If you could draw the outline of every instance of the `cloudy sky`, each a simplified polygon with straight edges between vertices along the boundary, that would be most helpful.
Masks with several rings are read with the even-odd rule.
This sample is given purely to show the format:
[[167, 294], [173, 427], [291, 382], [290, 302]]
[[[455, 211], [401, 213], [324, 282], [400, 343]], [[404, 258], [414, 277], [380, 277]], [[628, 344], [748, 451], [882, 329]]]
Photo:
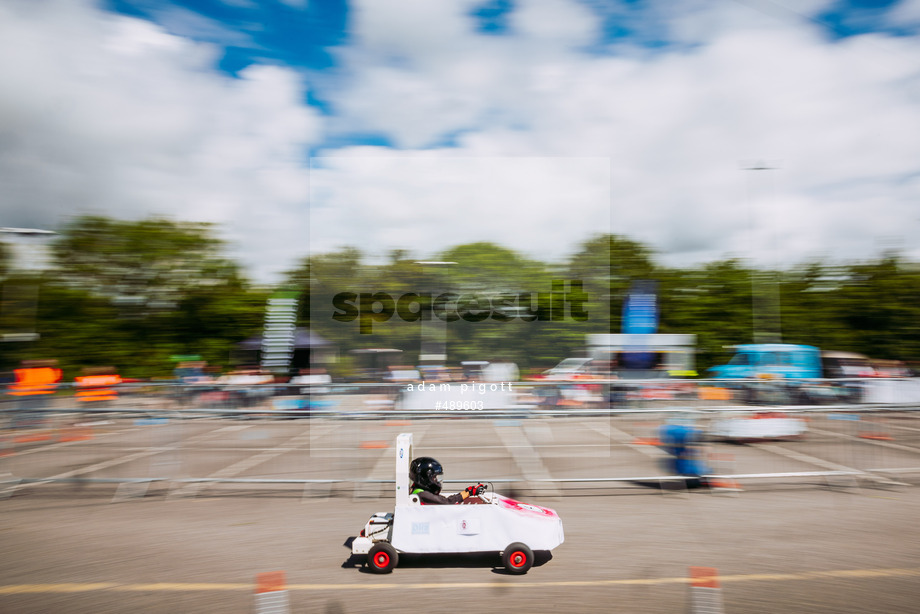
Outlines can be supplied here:
[[235, 256], [260, 281], [273, 281], [305, 254], [354, 244], [376, 259], [399, 247], [423, 259], [448, 246], [479, 240], [494, 241], [545, 261], [563, 258], [596, 232], [615, 232], [646, 242], [666, 264], [689, 265], [734, 255], [771, 266], [815, 259], [853, 260], [893, 249], [920, 259], [920, 1], [818, 0], [353, 0], [0, 0], [0, 226], [58, 229], [74, 215], [92, 212], [132, 220], [156, 214], [218, 223]]

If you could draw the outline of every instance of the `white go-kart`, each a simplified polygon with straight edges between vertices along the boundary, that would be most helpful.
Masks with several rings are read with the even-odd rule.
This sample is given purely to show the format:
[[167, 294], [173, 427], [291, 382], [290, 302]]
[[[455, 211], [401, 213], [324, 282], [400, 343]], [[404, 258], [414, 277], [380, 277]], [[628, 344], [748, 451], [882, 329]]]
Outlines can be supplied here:
[[366, 555], [369, 569], [377, 573], [389, 573], [397, 566], [400, 553], [423, 554], [455, 554], [499, 552], [506, 572], [513, 574], [525, 574], [534, 563], [534, 551], [550, 551], [564, 541], [562, 521], [554, 510], [517, 501], [489, 491], [466, 499], [462, 504], [422, 505], [417, 495], [410, 495], [409, 465], [412, 459], [412, 433], [404, 433], [397, 436], [396, 455], [396, 504], [394, 512], [375, 513], [351, 545], [353, 555]]

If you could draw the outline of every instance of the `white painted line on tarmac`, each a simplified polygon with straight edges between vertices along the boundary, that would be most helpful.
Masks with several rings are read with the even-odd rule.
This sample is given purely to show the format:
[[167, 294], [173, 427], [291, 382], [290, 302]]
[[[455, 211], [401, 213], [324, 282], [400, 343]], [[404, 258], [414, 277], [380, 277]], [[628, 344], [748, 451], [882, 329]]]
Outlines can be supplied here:
[[[86, 442], [78, 440], [74, 440], [72, 441], [66, 441], [30, 448], [23, 450], [14, 450], [10, 452], [9, 456], [21, 456], [53, 450], [60, 448], [78, 444]], [[122, 433], [122, 431], [109, 431], [111, 432], [99, 433], [94, 433], [92, 438], [100, 438]]]
[[828, 435], [855, 441], [862, 443], [879, 446], [902, 451], [906, 451], [915, 454], [920, 454], [920, 448], [902, 445], [886, 441], [862, 438], [842, 433], [820, 429], [810, 428], [808, 431], [824, 435]]
[[[910, 427], [899, 424], [891, 419], [887, 421], [881, 422], [876, 424], [890, 428], [902, 430], [907, 430], [915, 432], [920, 432], [920, 428]], [[871, 421], [866, 420], [870, 423]]]
[[[310, 429], [307, 429], [279, 446], [263, 451], [225, 467], [211, 474], [208, 479], [232, 478], [258, 465], [289, 452], [309, 445], [310, 437]], [[176, 497], [193, 496], [202, 492], [214, 484], [206, 482], [195, 482], [181, 487], [170, 493], [169, 497]]]
[[[41, 479], [42, 481], [19, 484], [0, 491], [0, 496], [7, 496], [12, 493], [27, 487], [83, 475], [111, 467], [169, 451], [173, 451], [185, 445], [197, 443], [217, 435], [228, 430], [240, 430], [238, 426], [225, 427], [194, 436], [178, 442], [174, 445], [146, 449], [142, 451], [118, 457]], [[241, 427], [248, 428], [248, 424]]]
[[[850, 472], [880, 484], [906, 486], [907, 484], [893, 481], [887, 478], [875, 475], [870, 471], [853, 468], [784, 448], [776, 444], [750, 444], [757, 448], [809, 464], [836, 471]], [[870, 440], [865, 440], [855, 437], [834, 432], [811, 429], [811, 431], [845, 438], [867, 443], [886, 444], [890, 447], [904, 448], [903, 446]], [[916, 453], [920, 451], [913, 449], [908, 450]]]
[[[537, 483], [543, 482], [543, 495], [547, 497], [560, 497], [561, 493], [558, 486], [546, 484], [552, 478], [541, 457], [528, 438], [523, 428], [519, 426], [498, 426], [493, 423], [493, 428], [519, 469], [525, 481]], [[512, 447], [518, 451], [511, 453]]]
[[[65, 479], [91, 473], [117, 465], [129, 462], [164, 452], [167, 448], [155, 448], [132, 454], [111, 459], [55, 475], [48, 478], [41, 478], [44, 480], [51, 481]], [[28, 484], [22, 484], [13, 488], [19, 489], [29, 485]]]
[[325, 440], [338, 431], [346, 430], [350, 433], [354, 427], [354, 423], [343, 421], [338, 421], [332, 422], [328, 421], [312, 422], [308, 423], [312, 434], [311, 443], [315, 440]]
[[[520, 448], [524, 449], [534, 447], [539, 449], [550, 448], [577, 449], [596, 447], [604, 449], [608, 448], [610, 444], [569, 444], [541, 445], [534, 446], [511, 446], [515, 448]], [[208, 446], [208, 452], [249, 452], [254, 453], [268, 451], [276, 449], [275, 447], [228, 447]], [[439, 445], [437, 450], [442, 451], [476, 450], [495, 449], [506, 450], [506, 446], [499, 445], [491, 446], [443, 446]], [[310, 446], [309, 450], [318, 452], [323, 451], [334, 451], [354, 453], [356, 446], [340, 447], [318, 447]], [[111, 451], [129, 453], [150, 449], [150, 446], [127, 446], [123, 447], [106, 447]]]
[[850, 467], [798, 452], [790, 450], [774, 444], [758, 443], [751, 444], [751, 446], [765, 451], [774, 454], [782, 456], [808, 464], [835, 471], [841, 471], [858, 473], [862, 473], [861, 470]]
[[657, 459], [667, 458], [669, 455], [658, 447], [653, 445], [641, 444], [637, 444], [633, 443], [636, 438], [622, 430], [616, 428], [611, 425], [607, 426], [603, 429], [599, 426], [595, 425], [588, 425], [589, 428], [603, 435], [607, 435], [612, 440], [652, 458]]
[[[690, 584], [694, 579], [686, 577], [663, 577], [600, 580], [546, 581], [506, 581], [439, 583], [404, 583], [394, 582], [287, 584], [286, 589], [292, 591], [301, 591], [414, 590], [490, 588], [521, 588], [532, 590], [542, 588], [565, 587], [644, 586], [676, 584]], [[75, 593], [97, 591], [143, 592], [240, 591], [252, 591], [256, 587], [251, 583], [144, 583], [130, 584], [110, 582], [89, 583], [60, 583], [0, 585], [0, 595], [8, 595], [34, 593]], [[829, 579], [852, 579], [909, 578], [920, 577], [920, 568], [882, 568], [812, 571], [785, 573], [719, 575], [719, 582], [764, 582], [819, 581]]]

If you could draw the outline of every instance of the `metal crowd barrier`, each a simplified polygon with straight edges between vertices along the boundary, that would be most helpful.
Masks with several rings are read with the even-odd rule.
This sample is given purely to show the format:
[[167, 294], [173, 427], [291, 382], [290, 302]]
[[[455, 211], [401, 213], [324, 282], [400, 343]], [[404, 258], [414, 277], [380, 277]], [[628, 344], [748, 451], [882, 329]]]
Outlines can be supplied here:
[[[65, 386], [43, 399], [4, 398], [0, 410], [0, 498], [43, 484], [116, 484], [116, 498], [145, 494], [152, 485], [164, 486], [170, 496], [194, 496], [217, 487], [234, 489], [302, 487], [305, 494], [378, 496], [393, 482], [389, 447], [400, 430], [417, 430], [430, 436], [428, 452], [448, 457], [472, 482], [476, 456], [485, 454], [491, 463], [488, 478], [497, 484], [555, 495], [565, 491], [656, 484], [664, 491], [688, 478], [674, 472], [658, 433], [668, 423], [694, 424], [702, 435], [696, 449], [711, 481], [780, 484], [851, 482], [878, 485], [906, 484], [920, 474], [920, 404], [914, 398], [917, 381], [905, 380], [815, 380], [789, 387], [787, 382], [754, 381], [732, 383], [701, 380], [623, 380], [615, 382], [516, 382], [513, 402], [506, 407], [477, 410], [410, 409], [401, 404], [407, 383], [331, 384], [321, 386], [184, 384], [165, 382], [118, 385], [118, 399], [103, 403], [81, 404]], [[716, 425], [728, 420], [757, 420], [766, 413], [800, 421], [808, 427], [802, 436], [739, 441], [713, 436]], [[484, 442], [457, 449], [456, 441]]]

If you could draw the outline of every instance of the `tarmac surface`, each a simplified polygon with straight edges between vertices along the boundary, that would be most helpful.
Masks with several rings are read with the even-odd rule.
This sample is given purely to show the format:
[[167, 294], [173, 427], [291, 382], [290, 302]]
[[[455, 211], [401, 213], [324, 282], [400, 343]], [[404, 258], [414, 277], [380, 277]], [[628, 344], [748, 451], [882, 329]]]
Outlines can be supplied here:
[[727, 495], [701, 490], [672, 494], [636, 489], [612, 491], [610, 495], [527, 499], [557, 509], [565, 523], [566, 541], [524, 576], [505, 576], [493, 556], [402, 557], [400, 566], [389, 576], [366, 573], [344, 545], [374, 512], [392, 510], [393, 498], [302, 497], [299, 492], [210, 491], [192, 498], [169, 498], [164, 488], [152, 487], [146, 497], [112, 502], [112, 487], [51, 485], [22, 492], [1, 503], [0, 538], [5, 556], [0, 559], [0, 612], [255, 612], [255, 577], [263, 572], [285, 571], [290, 611], [323, 613], [470, 610], [478, 612], [690, 612], [692, 589], [687, 580], [690, 566], [716, 568], [725, 612], [920, 612], [920, 549], [916, 544], [920, 495], [915, 488], [835, 488], [801, 485]]
[[[0, 458], [0, 511], [0, 612], [256, 612], [256, 575], [284, 570], [290, 612], [340, 613], [465, 610], [480, 612], [692, 612], [699, 590], [689, 584], [690, 567], [715, 568], [720, 588], [708, 592], [723, 604], [706, 612], [920, 612], [920, 548], [917, 541], [920, 495], [914, 485], [920, 465], [920, 426], [913, 414], [864, 417], [860, 422], [813, 415], [808, 436], [800, 441], [709, 445], [707, 460], [731, 474], [787, 473], [784, 478], [739, 480], [742, 489], [686, 489], [669, 481], [627, 479], [665, 475], [662, 450], [648, 443], [662, 416], [648, 415], [551, 419], [333, 420], [153, 420], [111, 416], [75, 427], [62, 417], [42, 430], [7, 432]], [[344, 545], [375, 512], [392, 511], [393, 441], [403, 430], [415, 433], [415, 455], [435, 455], [447, 467], [447, 479], [494, 481], [496, 491], [559, 511], [567, 539], [522, 577], [503, 574], [495, 555], [404, 557], [392, 575], [370, 575]], [[150, 483], [90, 483], [83, 479], [156, 478]], [[812, 476], [807, 473], [857, 470], [861, 475]], [[17, 483], [23, 478], [55, 478], [59, 483]], [[340, 479], [334, 484], [298, 484], [297, 480]], [[625, 481], [583, 483], [585, 477], [621, 478]], [[220, 478], [226, 483], [190, 483], [187, 478]], [[236, 482], [232, 480], [292, 480], [288, 483]]]

